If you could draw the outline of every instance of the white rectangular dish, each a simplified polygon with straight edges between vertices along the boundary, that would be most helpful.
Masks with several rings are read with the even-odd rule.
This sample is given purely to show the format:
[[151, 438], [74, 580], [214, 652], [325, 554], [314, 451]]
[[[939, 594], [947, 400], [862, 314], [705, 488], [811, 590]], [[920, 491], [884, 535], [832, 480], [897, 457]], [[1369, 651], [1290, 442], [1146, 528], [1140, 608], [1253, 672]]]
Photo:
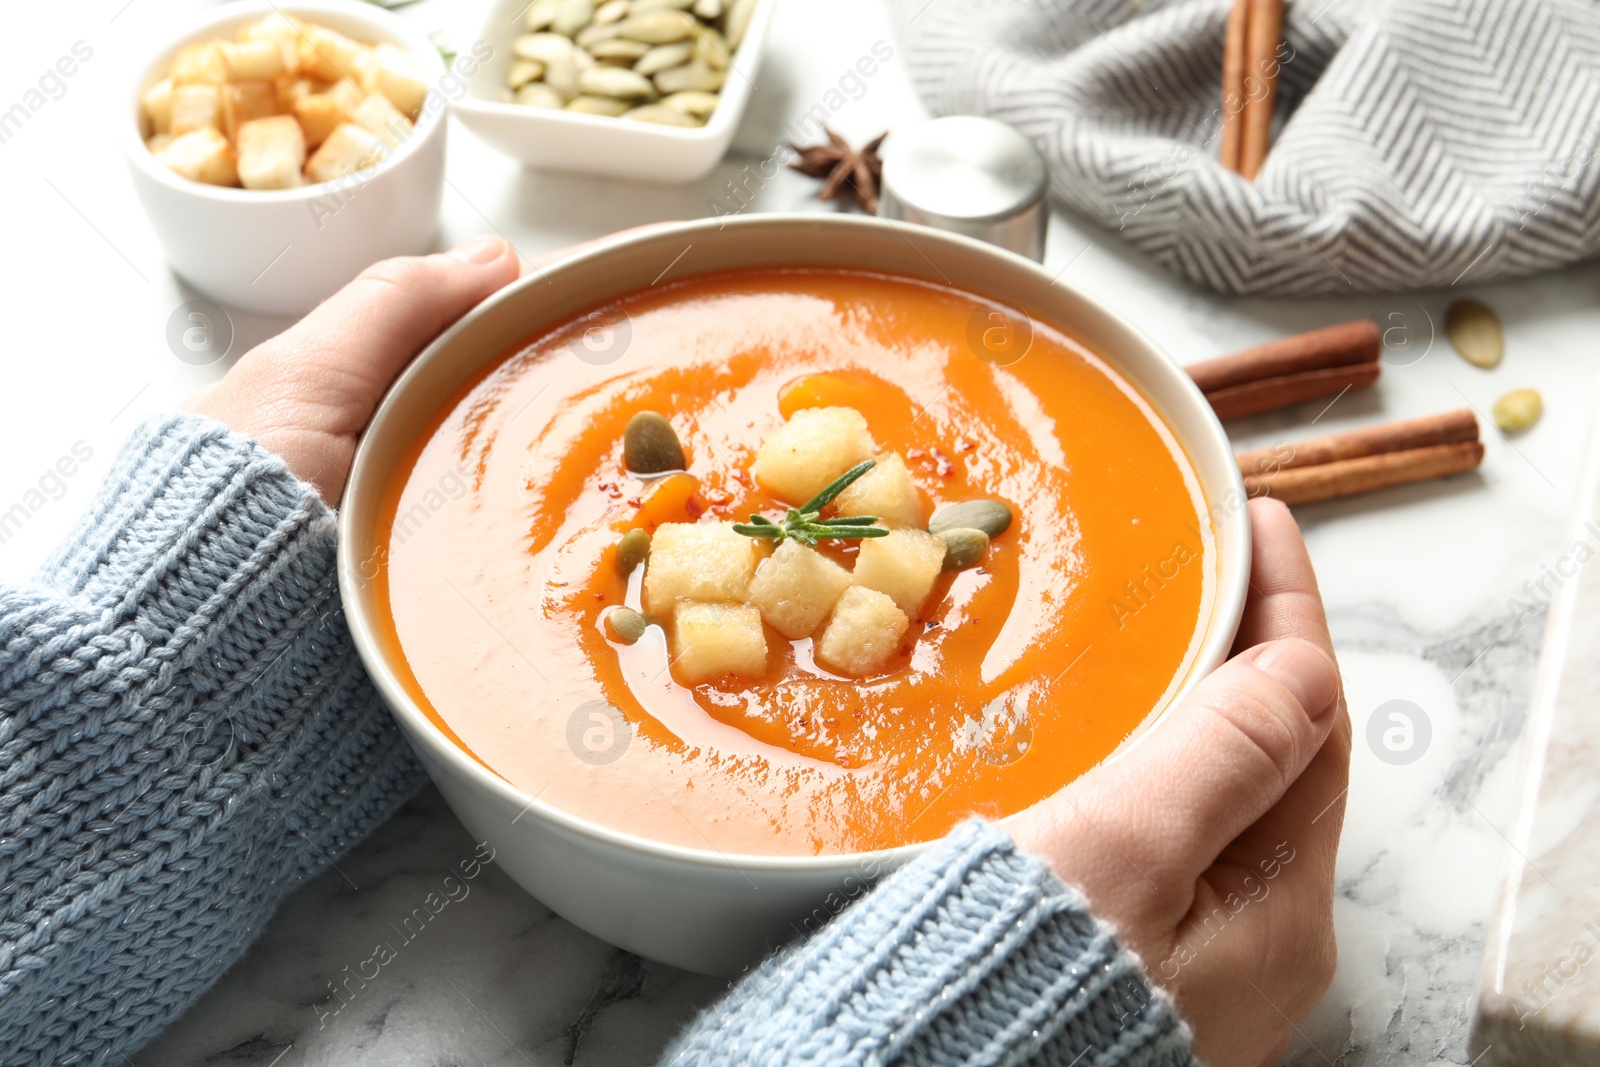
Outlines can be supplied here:
[[467, 93], [453, 104], [456, 115], [469, 130], [496, 149], [536, 168], [596, 174], [661, 183], [685, 183], [704, 177], [725, 155], [754, 86], [763, 42], [772, 16], [773, 0], [761, 0], [732, 58], [717, 108], [702, 128], [677, 128], [615, 118], [501, 102], [499, 97], [513, 59], [512, 41], [522, 32], [527, 0], [495, 0], [472, 48], [490, 50], [490, 54], [466, 80]]

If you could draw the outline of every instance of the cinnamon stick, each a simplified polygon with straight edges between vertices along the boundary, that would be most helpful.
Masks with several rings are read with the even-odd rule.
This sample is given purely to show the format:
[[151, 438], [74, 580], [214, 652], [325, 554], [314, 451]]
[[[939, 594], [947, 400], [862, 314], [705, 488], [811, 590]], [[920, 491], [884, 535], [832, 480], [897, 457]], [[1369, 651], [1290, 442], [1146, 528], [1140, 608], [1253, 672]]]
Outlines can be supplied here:
[[1246, 58], [1249, 69], [1246, 78], [1246, 102], [1244, 107], [1238, 173], [1247, 180], [1254, 180], [1263, 163], [1270, 144], [1271, 125], [1277, 92], [1278, 61], [1277, 52], [1282, 40], [1284, 8], [1283, 0], [1250, 0], [1246, 29]]
[[1482, 461], [1484, 450], [1480, 441], [1468, 441], [1387, 452], [1310, 466], [1285, 468], [1272, 473], [1246, 476], [1246, 489], [1252, 496], [1269, 495], [1291, 505], [1316, 502], [1459, 473], [1476, 468]]
[[1247, 60], [1245, 55], [1247, 15], [1251, 0], [1235, 0], [1226, 27], [1220, 116], [1221, 116], [1219, 160], [1224, 169], [1239, 172], [1242, 118], [1245, 101], [1245, 83]]
[[1185, 368], [1202, 391], [1207, 393], [1246, 382], [1300, 372], [1378, 360], [1381, 353], [1381, 335], [1377, 323], [1369, 319], [1362, 319], [1303, 333], [1244, 349], [1234, 354], [1192, 364]]
[[1363, 388], [1374, 383], [1380, 375], [1378, 362], [1370, 362], [1307, 371], [1254, 381], [1209, 392], [1204, 395], [1220, 419], [1227, 420], [1273, 410], [1325, 396], [1336, 395], [1350, 388]]
[[1237, 457], [1241, 472], [1249, 479], [1282, 470], [1326, 464], [1389, 452], [1398, 452], [1435, 445], [1469, 443], [1479, 440], [1479, 428], [1475, 412], [1470, 407], [1444, 413], [1395, 422], [1379, 426], [1241, 453]]

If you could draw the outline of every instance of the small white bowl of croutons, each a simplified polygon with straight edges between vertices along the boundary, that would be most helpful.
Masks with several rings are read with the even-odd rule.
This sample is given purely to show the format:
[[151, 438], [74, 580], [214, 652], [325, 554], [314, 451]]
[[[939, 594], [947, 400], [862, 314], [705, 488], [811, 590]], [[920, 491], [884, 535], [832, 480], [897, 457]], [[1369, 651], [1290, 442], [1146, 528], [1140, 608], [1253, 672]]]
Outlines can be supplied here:
[[121, 120], [123, 142], [137, 192], [175, 272], [199, 293], [239, 309], [285, 315], [305, 312], [380, 258], [425, 252], [434, 241], [443, 183], [446, 137], [446, 103], [439, 89], [448, 73], [439, 51], [424, 32], [384, 9], [354, 0], [311, 0], [281, 5], [263, 0], [228, 4], [185, 26], [139, 66], [131, 88], [133, 114]]

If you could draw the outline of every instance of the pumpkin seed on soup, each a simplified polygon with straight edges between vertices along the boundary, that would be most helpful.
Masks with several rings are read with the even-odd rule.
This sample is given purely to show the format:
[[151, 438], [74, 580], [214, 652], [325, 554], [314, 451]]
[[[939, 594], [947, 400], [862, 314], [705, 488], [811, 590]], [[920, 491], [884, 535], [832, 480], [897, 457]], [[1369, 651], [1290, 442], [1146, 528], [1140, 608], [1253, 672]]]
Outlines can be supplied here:
[[987, 499], [977, 499], [948, 506], [936, 514], [928, 526], [929, 532], [937, 535], [946, 530], [963, 528], [981, 531], [989, 538], [994, 538], [1008, 528], [1012, 520], [1012, 513], [1008, 506], [998, 501]]
[[1492, 413], [1497, 427], [1503, 432], [1510, 433], [1520, 431], [1532, 426], [1542, 415], [1543, 405], [1541, 396], [1535, 389], [1525, 388], [1509, 392], [1498, 399], [1493, 406]]
[[632, 417], [625, 428], [623, 456], [627, 469], [638, 474], [654, 474], [686, 469], [685, 456], [676, 432], [665, 417], [654, 411], [642, 411]]
[[948, 571], [964, 570], [982, 561], [989, 547], [989, 538], [982, 530], [970, 528], [957, 527], [942, 529], [934, 535], [945, 543], [946, 549], [942, 569]]
[[615, 566], [619, 573], [626, 575], [648, 559], [651, 542], [650, 534], [642, 529], [634, 529], [625, 533], [619, 542], [615, 557]]
[[1464, 299], [1454, 303], [1448, 308], [1445, 319], [1445, 331], [1452, 345], [1462, 357], [1474, 365], [1483, 368], [1492, 368], [1500, 362], [1504, 351], [1503, 329], [1498, 317], [1490, 308], [1476, 300]]
[[630, 608], [618, 606], [607, 612], [604, 619], [608, 633], [614, 640], [630, 645], [636, 643], [649, 626], [649, 621], [644, 615]]

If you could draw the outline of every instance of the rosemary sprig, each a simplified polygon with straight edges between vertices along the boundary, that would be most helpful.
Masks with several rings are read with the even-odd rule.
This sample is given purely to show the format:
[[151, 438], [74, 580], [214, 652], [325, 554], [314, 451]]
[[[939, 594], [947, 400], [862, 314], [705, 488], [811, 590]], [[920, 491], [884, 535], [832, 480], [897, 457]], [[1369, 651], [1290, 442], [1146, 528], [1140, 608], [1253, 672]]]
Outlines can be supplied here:
[[853, 539], [888, 536], [889, 530], [873, 525], [878, 521], [876, 516], [851, 516], [820, 519], [820, 512], [846, 488], [874, 466], [875, 461], [868, 459], [847, 471], [799, 508], [788, 508], [782, 522], [778, 523], [758, 514], [751, 514], [749, 524], [735, 524], [732, 530], [743, 535], [780, 542], [786, 538], [791, 538], [807, 546], [814, 546], [820, 538]]

